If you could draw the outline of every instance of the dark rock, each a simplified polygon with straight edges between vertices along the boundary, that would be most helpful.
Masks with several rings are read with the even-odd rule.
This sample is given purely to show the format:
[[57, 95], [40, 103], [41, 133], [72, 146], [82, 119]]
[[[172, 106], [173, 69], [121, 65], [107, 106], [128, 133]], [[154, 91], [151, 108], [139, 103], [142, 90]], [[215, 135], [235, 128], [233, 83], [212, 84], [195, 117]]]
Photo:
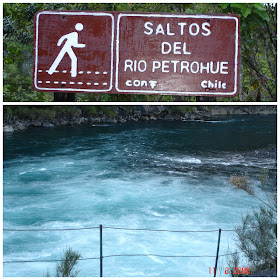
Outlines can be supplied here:
[[157, 116], [158, 115], [165, 111], [165, 109], [166, 111], [165, 106], [161, 105], [160, 106], [156, 106], [158, 114], [157, 112]]
[[18, 124], [17, 122], [16, 129], [19, 130], [25, 130], [26, 128], [23, 124], [19, 122]]
[[44, 122], [42, 125], [42, 127], [49, 128], [50, 127], [54, 127], [54, 124], [48, 122]]
[[132, 113], [134, 117], [140, 117], [142, 114], [141, 110], [137, 109], [135, 111], [134, 109]]
[[153, 115], [151, 115], [150, 118], [150, 120], [157, 120], [157, 117]]
[[34, 127], [41, 127], [42, 126], [42, 122], [38, 120], [36, 121], [34, 121], [33, 124]]
[[163, 119], [168, 120], [173, 120], [173, 117], [175, 117], [171, 114], [169, 113], [163, 117], [165, 118]]
[[277, 269], [269, 269], [259, 272], [257, 272], [251, 275], [248, 276], [253, 277], [277, 277]]
[[92, 116], [89, 120], [90, 123], [100, 123], [101, 122], [101, 118], [100, 117], [92, 118]]
[[106, 122], [111, 123], [117, 123], [117, 119], [115, 118], [108, 118]]
[[56, 121], [55, 119], [53, 123], [54, 125], [55, 126], [59, 126], [60, 124], [60, 123], [56, 118]]
[[64, 119], [60, 121], [60, 125], [64, 126], [71, 123], [69, 122], [71, 121], [67, 120]]
[[82, 117], [77, 117], [74, 119], [74, 123], [76, 124], [80, 124], [84, 122], [84, 118]]
[[10, 125], [6, 125], [5, 127], [4, 125], [3, 132], [14, 132], [14, 128]]
[[125, 123], [127, 120], [124, 118], [120, 118], [119, 121], [121, 123]]
[[145, 116], [141, 116], [140, 119], [144, 121], [149, 121], [151, 119], [149, 117], [144, 115]]

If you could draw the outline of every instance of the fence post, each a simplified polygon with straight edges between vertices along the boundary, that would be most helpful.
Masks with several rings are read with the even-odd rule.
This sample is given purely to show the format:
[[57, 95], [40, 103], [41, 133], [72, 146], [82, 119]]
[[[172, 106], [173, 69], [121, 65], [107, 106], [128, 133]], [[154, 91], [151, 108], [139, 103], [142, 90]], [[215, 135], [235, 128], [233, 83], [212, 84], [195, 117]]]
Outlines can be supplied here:
[[100, 277], [103, 277], [103, 254], [102, 241], [103, 243], [102, 239], [103, 235], [102, 237], [102, 225], [100, 225]]
[[218, 261], [219, 251], [220, 241], [221, 233], [221, 229], [219, 229], [218, 241], [217, 248], [216, 259], [215, 264], [214, 277], [216, 277], [217, 267]]

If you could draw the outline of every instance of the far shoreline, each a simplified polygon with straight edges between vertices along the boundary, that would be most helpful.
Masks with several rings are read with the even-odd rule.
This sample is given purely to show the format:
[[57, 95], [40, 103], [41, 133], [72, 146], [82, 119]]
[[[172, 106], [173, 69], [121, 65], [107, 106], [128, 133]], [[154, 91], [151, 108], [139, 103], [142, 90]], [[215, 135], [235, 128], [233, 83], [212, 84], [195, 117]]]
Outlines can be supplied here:
[[82, 125], [110, 124], [132, 122], [155, 121], [159, 120], [164, 121], [211, 121], [218, 117], [229, 117], [233, 115], [277, 115], [277, 108], [275, 105], [257, 106], [253, 105], [245, 106], [233, 106], [213, 105], [209, 106], [175, 105], [148, 105], [122, 106], [118, 105], [114, 106], [103, 105], [93, 106], [69, 106], [65, 105], [61, 106], [10, 106], [4, 106], [3, 132], [8, 132], [21, 131], [27, 129], [38, 127], [46, 128], [51, 127]]

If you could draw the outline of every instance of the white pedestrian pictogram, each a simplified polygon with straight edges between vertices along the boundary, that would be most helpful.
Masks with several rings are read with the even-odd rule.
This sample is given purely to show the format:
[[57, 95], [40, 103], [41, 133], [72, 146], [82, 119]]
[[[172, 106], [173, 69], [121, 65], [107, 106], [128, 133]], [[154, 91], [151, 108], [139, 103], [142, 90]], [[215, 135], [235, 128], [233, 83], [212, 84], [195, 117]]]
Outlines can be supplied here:
[[[67, 34], [62, 36], [59, 40], [57, 44], [57, 46], [61, 46], [61, 45], [66, 38], [66, 42], [48, 71], [48, 72], [51, 76], [56, 70], [56, 69], [67, 52], [71, 60], [71, 77], [76, 77], [77, 75], [77, 57], [72, 49], [72, 47], [77, 48], [83, 48], [87, 45], [83, 44], [79, 44], [78, 41], [78, 32], [72, 32], [72, 33]], [[78, 31], [82, 31], [83, 29], [83, 24], [79, 23], [75, 24], [75, 29]]]

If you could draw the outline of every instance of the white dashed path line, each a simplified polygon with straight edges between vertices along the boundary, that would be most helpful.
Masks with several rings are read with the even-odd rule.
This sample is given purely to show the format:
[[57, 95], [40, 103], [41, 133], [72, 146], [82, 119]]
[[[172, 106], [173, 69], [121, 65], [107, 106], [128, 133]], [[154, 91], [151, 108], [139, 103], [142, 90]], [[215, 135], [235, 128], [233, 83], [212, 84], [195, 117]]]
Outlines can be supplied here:
[[[85, 84], [88, 85], [92, 85], [97, 86], [103, 84], [101, 85], [107, 86], [108, 84], [107, 82], [101, 83], [97, 83], [86, 82], [88, 83], [80, 82], [76, 82], [70, 81], [69, 83], [70, 85], [74, 85], [76, 84], [81, 85]], [[101, 73], [102, 72], [96, 71], [95, 72], [89, 71], [79, 71], [78, 74], [91, 74], [99, 75], [101, 74], [106, 75], [109, 73], [105, 71]], [[60, 81], [62, 82], [57, 81], [53, 81], [54, 84], [58, 84], [60, 83], [65, 85], [68, 82], [64, 81]], [[72, 71], [70, 71], [65, 70], [59, 71], [55, 70], [54, 72], [57, 73], [61, 72], [63, 73], [67, 73]], [[48, 73], [49, 70], [43, 70], [41, 69], [37, 71], [41, 73], [44, 72], [44, 71]], [[50, 84], [53, 82], [48, 80], [49, 81], [45, 81], [46, 84]], [[40, 83], [44, 83], [41, 80], [37, 82]]]
[[[59, 83], [63, 84], [67, 84], [67, 82], [63, 81], [61, 82], [57, 81], [53, 81], [54, 84], [59, 84]], [[88, 85], [92, 85], [92, 84], [96, 86], [98, 85], [102, 85], [100, 84], [102, 83], [93, 83], [87, 82], [86, 84]], [[73, 85], [76, 84], [75, 82], [70, 81], [69, 84]], [[84, 84], [83, 82], [78, 82], [76, 83], [80, 85]], [[101, 84], [103, 85], [105, 86], [109, 84], [105, 82], [103, 83]], [[45, 81], [45, 83], [49, 84], [52, 82], [50, 81]], [[43, 81], [38, 81], [38, 83], [43, 83]]]
[[[98, 71], [93, 72], [91, 71], [79, 71], [78, 74], [84, 74], [84, 73], [88, 74], [95, 73], [93, 74], [98, 75], [102, 73]], [[61, 72], [65, 74], [66, 73], [68, 73], [68, 71], [66, 70], [59, 71], [55, 70], [54, 73], [58, 73]], [[107, 75], [109, 73], [105, 71], [106, 72], [102, 72], [103, 75]], [[45, 71], [43, 70], [39, 69], [41, 70], [39, 70], [37, 71], [41, 73]], [[49, 70], [45, 70], [48, 74], [49, 72]], [[71, 72], [70, 70], [69, 72]]]
[[[84, 74], [82, 73], [90, 74], [94, 72], [91, 71], [79, 71], [78, 74]], [[54, 73], [60, 73], [58, 72], [67, 73], [69, 72], [66, 70], [59, 71], [55, 70]], [[99, 75], [101, 72], [97, 71], [95, 71], [94, 74]], [[103, 76], [104, 75], [106, 75], [109, 73], [105, 71], [106, 72], [102, 72]], [[40, 73], [44, 71], [42, 70], [41, 69], [37, 71], [40, 72]], [[49, 73], [48, 72], [49, 70], [45, 70], [45, 72]]]

